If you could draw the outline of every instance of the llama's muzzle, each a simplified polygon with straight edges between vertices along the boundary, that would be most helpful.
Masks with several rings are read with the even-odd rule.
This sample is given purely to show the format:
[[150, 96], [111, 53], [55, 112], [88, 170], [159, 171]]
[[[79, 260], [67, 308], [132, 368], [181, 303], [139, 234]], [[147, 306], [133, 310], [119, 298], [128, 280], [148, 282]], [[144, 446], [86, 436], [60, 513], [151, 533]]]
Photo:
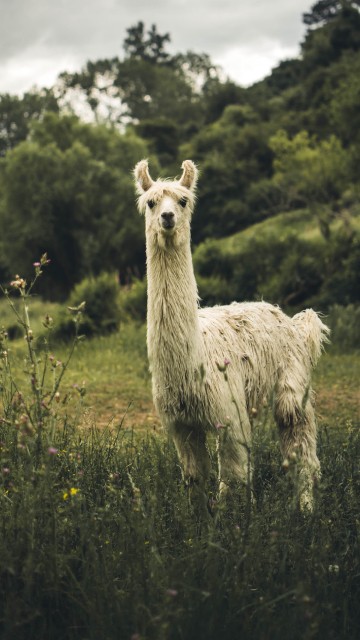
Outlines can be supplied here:
[[170, 212], [163, 212], [161, 215], [161, 224], [164, 229], [170, 229], [174, 227], [175, 225], [174, 213]]

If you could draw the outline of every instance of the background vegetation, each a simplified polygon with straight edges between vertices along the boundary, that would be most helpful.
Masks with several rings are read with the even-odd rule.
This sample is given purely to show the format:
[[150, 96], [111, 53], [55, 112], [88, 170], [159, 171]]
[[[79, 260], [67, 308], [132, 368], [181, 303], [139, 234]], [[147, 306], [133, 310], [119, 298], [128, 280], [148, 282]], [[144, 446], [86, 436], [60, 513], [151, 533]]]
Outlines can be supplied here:
[[[225, 80], [206, 54], [166, 52], [170, 36], [140, 22], [127, 30], [123, 58], [93, 61], [77, 74], [63, 73], [54, 88], [32, 91], [22, 97], [0, 95], [0, 279], [4, 284], [0, 309], [0, 637], [5, 640], [106, 640], [201, 640], [245, 638], [357, 640], [359, 636], [360, 515], [359, 358], [360, 184], [359, 180], [360, 18], [358, 1], [319, 0], [303, 17], [308, 28], [299, 59], [283, 61], [265, 80], [245, 89]], [[215, 517], [204, 522], [183, 482], [174, 449], [164, 436], [153, 409], [145, 343], [146, 288], [143, 220], [136, 213], [131, 171], [140, 158], [149, 156], [153, 174], [176, 175], [184, 157], [192, 157], [200, 165], [199, 197], [193, 221], [194, 262], [203, 303], [266, 298], [292, 313], [309, 304], [326, 313], [334, 341], [314, 375], [320, 431], [318, 446], [323, 475], [316, 489], [316, 508], [310, 517], [299, 513], [295, 499], [296, 459], [283, 468], [269, 406], [254, 422], [255, 501], [251, 508], [239, 491], [224, 511], [216, 502], [216, 441], [209, 442], [214, 472], [209, 490]]]
[[145, 266], [143, 224], [135, 209], [131, 172], [137, 160], [149, 156], [153, 174], [176, 175], [185, 156], [194, 159], [200, 166], [199, 197], [193, 221], [193, 238], [200, 293], [205, 303], [265, 297], [293, 311], [311, 304], [326, 312], [333, 305], [359, 304], [359, 184], [360, 18], [358, 1], [319, 0], [302, 18], [308, 27], [299, 58], [281, 62], [266, 79], [245, 89], [225, 79], [206, 54], [188, 52], [169, 55], [167, 48], [171, 34], [161, 34], [141, 22], [127, 29], [121, 58], [91, 61], [78, 73], [61, 73], [54, 88], [31, 91], [23, 96], [0, 95], [0, 279], [6, 281], [17, 270], [27, 277], [34, 258], [46, 251], [52, 260], [48, 278], [41, 287], [42, 296], [56, 300], [65, 300], [77, 282], [104, 272], [117, 272], [123, 286], [144, 276]]

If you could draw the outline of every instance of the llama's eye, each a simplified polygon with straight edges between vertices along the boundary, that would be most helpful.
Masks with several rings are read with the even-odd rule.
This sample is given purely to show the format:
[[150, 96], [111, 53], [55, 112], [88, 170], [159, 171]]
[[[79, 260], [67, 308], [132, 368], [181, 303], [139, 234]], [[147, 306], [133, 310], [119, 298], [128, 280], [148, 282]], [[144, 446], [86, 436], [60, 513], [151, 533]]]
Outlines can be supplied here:
[[188, 200], [186, 197], [182, 197], [179, 201], [180, 206], [183, 208], [185, 208], [186, 204], [187, 204]]
[[147, 203], [150, 209], [153, 209], [155, 205], [155, 204], [154, 200], [149, 200]]

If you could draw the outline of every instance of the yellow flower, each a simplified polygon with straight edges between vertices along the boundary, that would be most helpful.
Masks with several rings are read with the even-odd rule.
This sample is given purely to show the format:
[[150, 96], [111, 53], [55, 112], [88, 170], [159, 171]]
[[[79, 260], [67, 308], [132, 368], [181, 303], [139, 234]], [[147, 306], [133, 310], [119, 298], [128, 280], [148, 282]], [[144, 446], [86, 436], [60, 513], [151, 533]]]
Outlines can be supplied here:
[[69, 491], [65, 491], [63, 494], [63, 500], [68, 500], [71, 496], [75, 496], [80, 490], [78, 488], [72, 487]]

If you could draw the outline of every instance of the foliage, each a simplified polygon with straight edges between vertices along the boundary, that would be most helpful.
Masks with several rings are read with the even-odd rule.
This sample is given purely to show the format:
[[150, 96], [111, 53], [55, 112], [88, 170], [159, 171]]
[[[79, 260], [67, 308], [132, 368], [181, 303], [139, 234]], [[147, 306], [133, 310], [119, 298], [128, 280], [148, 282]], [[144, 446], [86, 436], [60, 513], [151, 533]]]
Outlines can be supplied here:
[[138, 279], [133, 279], [130, 285], [121, 287], [120, 302], [120, 306], [124, 317], [130, 318], [139, 321], [143, 321], [146, 319], [147, 305], [147, 284], [146, 278], [142, 280]]
[[144, 23], [140, 21], [135, 25], [127, 29], [127, 36], [124, 41], [124, 49], [127, 56], [133, 58], [137, 58], [148, 61], [154, 64], [165, 62], [170, 56], [165, 50], [165, 43], [170, 42], [170, 37], [169, 32], [161, 36], [157, 31], [156, 25], [152, 25], [146, 36]]
[[34, 90], [26, 93], [21, 97], [4, 94], [0, 94], [0, 156], [4, 156], [8, 150], [13, 148], [22, 141], [26, 139], [33, 121], [40, 121], [46, 111], [59, 112], [59, 105], [52, 90], [44, 89], [40, 91]]
[[316, 25], [336, 19], [344, 10], [351, 8], [359, 9], [360, 5], [360, 0], [319, 0], [311, 7], [311, 11], [303, 15], [303, 19], [304, 23], [310, 26]]
[[143, 141], [131, 134], [121, 135], [110, 129], [82, 124], [74, 117], [61, 118], [48, 114], [41, 126], [34, 129], [32, 140], [21, 143], [5, 157], [1, 179], [0, 224], [5, 263], [12, 272], [14, 263], [27, 276], [28, 264], [32, 263], [34, 254], [47, 250], [52, 259], [48, 287], [41, 290], [49, 297], [65, 298], [75, 282], [92, 273], [96, 275], [105, 270], [123, 269], [144, 265], [143, 223], [134, 213], [134, 201], [131, 171], [137, 160], [147, 154]]
[[[349, 422], [339, 430], [337, 420], [320, 431], [319, 450], [323, 473], [316, 492], [316, 507], [312, 516], [299, 513], [293, 496], [296, 459], [283, 471], [273, 425], [266, 416], [253, 422], [253, 448], [255, 499], [250, 511], [245, 509], [241, 488], [234, 486], [234, 493], [225, 506], [216, 500], [216, 478], [210, 482], [211, 502], [214, 516], [205, 521], [183, 482], [174, 449], [161, 435], [141, 437], [126, 428], [126, 417], [115, 429], [75, 428], [83, 416], [84, 385], [74, 385], [69, 393], [64, 386], [65, 374], [69, 376], [69, 359], [61, 363], [48, 349], [39, 353], [37, 338], [30, 325], [32, 291], [49, 259], [44, 255], [35, 266], [35, 277], [29, 289], [21, 276], [12, 282], [12, 289], [19, 294], [22, 312], [14, 312], [26, 336], [26, 360], [16, 365], [15, 350], [9, 347], [5, 331], [0, 333], [0, 498], [3, 530], [0, 540], [0, 636], [22, 639], [135, 638], [163, 640], [233, 638], [240, 633], [243, 638], [329, 638], [333, 640], [356, 640], [360, 627], [358, 607], [360, 542], [358, 526], [360, 497], [359, 457], [360, 443], [358, 424]], [[103, 358], [95, 362], [90, 349], [92, 368], [111, 366], [114, 371], [114, 352], [105, 357], [104, 341], [99, 348]], [[216, 467], [215, 440], [210, 452]]]
[[191, 142], [182, 148], [182, 156], [192, 158], [201, 164], [201, 179], [199, 183], [199, 200], [193, 220], [193, 239], [196, 244], [208, 237], [219, 237], [228, 235], [248, 226], [252, 217], [246, 203], [246, 192], [250, 183], [261, 176], [267, 177], [271, 170], [272, 154], [265, 140], [265, 126], [260, 123], [257, 114], [250, 106], [246, 105], [232, 105], [225, 108], [220, 119], [204, 128], [194, 136]]
[[[44, 407], [40, 432], [38, 421], [30, 422], [37, 403], [32, 366], [28, 371], [24, 389], [17, 388], [11, 353], [2, 334], [1, 352], [2, 412], [0, 430], [2, 536], [0, 543], [0, 629], [2, 637], [33, 638], [145, 638], [160, 640], [232, 638], [240, 632], [243, 637], [323, 637], [356, 640], [359, 630], [358, 600], [359, 546], [359, 472], [354, 462], [360, 455], [359, 431], [350, 422], [344, 430], [326, 429], [320, 434], [319, 449], [323, 473], [316, 497], [316, 510], [311, 517], [299, 513], [294, 502], [292, 480], [297, 462], [292, 462], [286, 475], [283, 471], [273, 427], [268, 421], [254, 423], [253, 462], [256, 501], [247, 513], [240, 492], [224, 506], [216, 501], [216, 480], [211, 481], [212, 503], [216, 516], [205, 523], [183, 484], [174, 448], [160, 436], [139, 438], [121, 422], [116, 430], [77, 431], [68, 398], [64, 405], [60, 383], [50, 405], [47, 394], [41, 396]], [[83, 387], [74, 391], [83, 403]], [[26, 291], [21, 282], [16, 286], [24, 296]], [[61, 365], [49, 369], [57, 375]], [[215, 462], [215, 446], [210, 450]]]
[[41, 341], [42, 356], [40, 356], [39, 341], [33, 330], [29, 312], [30, 300], [33, 290], [49, 261], [46, 254], [43, 254], [38, 262], [33, 265], [35, 272], [29, 286], [24, 278], [17, 275], [10, 284], [11, 290], [19, 295], [20, 305], [16, 306], [8, 290], [0, 288], [12, 311], [17, 324], [20, 328], [26, 342], [26, 354], [24, 360], [24, 369], [29, 385], [28, 389], [22, 389], [13, 372], [11, 351], [8, 346], [8, 335], [4, 327], [0, 331], [0, 395], [2, 411], [1, 425], [6, 429], [10, 428], [13, 433], [13, 446], [17, 451], [24, 450], [26, 455], [29, 473], [38, 469], [43, 449], [55, 430], [57, 414], [54, 408], [60, 399], [60, 387], [79, 339], [77, 329], [82, 310], [78, 309], [75, 318], [75, 329], [71, 346], [64, 362], [58, 361], [50, 351], [50, 340], [53, 320], [47, 313], [42, 321], [46, 332]]
[[[0, 164], [0, 280], [9, 280], [16, 263], [24, 274], [37, 253], [50, 252], [52, 277], [42, 290], [45, 296], [64, 300], [76, 281], [106, 271], [119, 271], [121, 282], [131, 272], [141, 279], [145, 270], [143, 221], [135, 213], [131, 171], [138, 160], [150, 154], [153, 171], [165, 176], [178, 175], [183, 158], [190, 157], [198, 163], [201, 174], [196, 208], [192, 225], [192, 240], [198, 251], [203, 241], [235, 237], [238, 231], [263, 232], [257, 223], [304, 206], [310, 212], [309, 233], [283, 247], [277, 235], [255, 239], [252, 250], [241, 257], [219, 258], [219, 264], [210, 265], [210, 252], [200, 284], [204, 300], [233, 299], [243, 292], [248, 296], [271, 295], [276, 303], [290, 300], [295, 307], [302, 300], [325, 308], [339, 301], [345, 305], [359, 300], [355, 272], [358, 258], [356, 241], [344, 236], [341, 241], [331, 237], [348, 214], [353, 219], [359, 206], [359, 184], [360, 140], [359, 136], [360, 18], [358, 1], [321, 0], [311, 7], [304, 22], [308, 25], [300, 58], [282, 61], [265, 80], [245, 89], [224, 78], [207, 54], [190, 51], [171, 54], [167, 51], [171, 36], [141, 22], [127, 29], [124, 45], [125, 57], [91, 61], [79, 72], [62, 74], [54, 89], [25, 95], [23, 99], [0, 96], [0, 145], [5, 155]], [[315, 220], [328, 247], [313, 245], [311, 219]], [[69, 110], [93, 121], [92, 127], [68, 115]], [[274, 262], [264, 255], [279, 256], [279, 273]], [[61, 115], [47, 114], [45, 109], [60, 110]], [[245, 259], [254, 261], [254, 271], [244, 263]], [[345, 204], [351, 192], [352, 206]], [[336, 258], [343, 267], [336, 270]]]
[[[67, 300], [68, 310], [61, 312], [53, 330], [53, 338], [59, 340], [68, 340], [73, 338], [75, 332], [74, 319], [76, 320], [76, 329], [79, 333], [87, 336], [104, 335], [118, 330], [121, 317], [119, 302], [119, 284], [116, 274], [102, 273], [95, 278], [86, 278], [76, 285]], [[78, 311], [81, 311], [81, 317], [77, 317]]]
[[199, 285], [200, 296], [206, 304], [228, 303], [234, 300], [265, 299], [294, 311], [303, 306], [313, 306], [325, 312], [335, 301], [342, 306], [359, 301], [359, 229], [355, 222], [356, 218], [332, 221], [329, 228], [330, 237], [326, 240], [316, 227], [310, 211], [306, 210], [280, 214], [228, 239], [218, 240], [207, 240], [198, 246], [194, 254], [194, 264]]
[[358, 305], [350, 304], [345, 307], [337, 304], [330, 307], [328, 316], [326, 321], [331, 330], [331, 341], [334, 348], [343, 352], [351, 352], [355, 349], [360, 349], [360, 306]]

